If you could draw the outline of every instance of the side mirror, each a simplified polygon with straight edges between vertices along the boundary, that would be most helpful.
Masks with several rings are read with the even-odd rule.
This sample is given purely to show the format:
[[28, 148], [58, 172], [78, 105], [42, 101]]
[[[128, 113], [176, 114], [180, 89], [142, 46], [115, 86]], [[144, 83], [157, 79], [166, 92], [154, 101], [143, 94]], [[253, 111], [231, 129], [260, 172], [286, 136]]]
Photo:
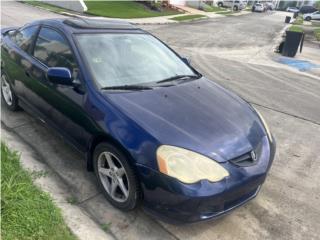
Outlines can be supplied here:
[[69, 69], [61, 67], [51, 67], [53, 68], [49, 68], [47, 72], [47, 78], [48, 78], [50, 82], [57, 84], [69, 86], [73, 86], [71, 73]]
[[182, 61], [188, 65], [191, 65], [191, 59], [186, 57], [182, 57], [182, 59], [181, 57]]

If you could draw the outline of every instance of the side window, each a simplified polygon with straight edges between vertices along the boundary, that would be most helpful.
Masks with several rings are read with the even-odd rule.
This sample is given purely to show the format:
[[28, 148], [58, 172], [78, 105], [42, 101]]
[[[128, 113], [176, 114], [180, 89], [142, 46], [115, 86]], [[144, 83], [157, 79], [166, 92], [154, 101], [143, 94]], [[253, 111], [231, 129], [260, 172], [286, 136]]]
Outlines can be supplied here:
[[39, 26], [29, 26], [31, 27], [27, 27], [20, 30], [17, 30], [14, 35], [12, 35], [11, 39], [23, 50], [27, 52], [30, 48], [33, 40], [37, 31], [38, 27]]
[[76, 63], [74, 57], [70, 48], [64, 37], [56, 31], [46, 27], [42, 27], [39, 33], [38, 37], [36, 41], [33, 55], [39, 60], [43, 63], [50, 67], [64, 67], [69, 69], [74, 77], [76, 77], [77, 69]]

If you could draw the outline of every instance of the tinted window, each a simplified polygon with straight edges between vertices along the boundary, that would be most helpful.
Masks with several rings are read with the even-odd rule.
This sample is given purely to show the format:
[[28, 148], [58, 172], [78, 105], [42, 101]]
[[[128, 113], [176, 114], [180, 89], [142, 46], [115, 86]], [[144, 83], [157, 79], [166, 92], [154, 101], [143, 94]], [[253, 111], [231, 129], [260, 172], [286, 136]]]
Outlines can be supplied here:
[[11, 38], [22, 50], [27, 51], [29, 50], [36, 33], [38, 28], [38, 26], [30, 26], [32, 27], [27, 27], [23, 29], [19, 30], [17, 30], [15, 34]]
[[54, 30], [47, 28], [41, 28], [40, 32], [37, 39], [34, 50], [34, 56], [49, 67], [64, 67], [68, 68], [71, 72], [75, 70], [76, 64], [71, 50], [68, 44], [65, 39], [61, 34]]

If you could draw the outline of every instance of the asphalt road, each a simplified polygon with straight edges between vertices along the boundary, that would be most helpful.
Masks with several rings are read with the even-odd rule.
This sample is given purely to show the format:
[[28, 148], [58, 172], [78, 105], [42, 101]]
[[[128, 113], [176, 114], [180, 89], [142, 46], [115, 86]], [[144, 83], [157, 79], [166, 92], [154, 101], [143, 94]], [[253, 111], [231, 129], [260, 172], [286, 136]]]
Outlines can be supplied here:
[[[209, 78], [234, 91], [256, 106], [265, 117], [277, 141], [277, 154], [269, 175], [257, 198], [230, 214], [216, 221], [184, 226], [175, 226], [160, 222], [149, 217], [140, 209], [125, 214], [110, 206], [99, 192], [93, 174], [85, 171], [85, 164], [79, 154], [66, 144], [55, 132], [23, 112], [11, 113], [2, 108], [1, 122], [10, 130], [16, 133], [39, 153], [39, 159], [43, 161], [56, 172], [68, 186], [78, 201], [78, 205], [85, 209], [92, 218], [100, 224], [111, 223], [110, 231], [118, 239], [263, 239], [318, 239], [320, 234], [320, 157], [318, 152], [320, 144], [320, 79], [282, 68], [272, 66], [260, 58], [270, 57], [273, 40], [284, 26], [282, 14], [260, 14], [256, 13], [237, 17], [229, 17], [182, 24], [142, 26], [167, 43], [183, 55], [191, 56], [193, 65]], [[2, 5], [2, 26], [20, 25], [37, 18], [57, 17], [57, 15], [18, 3], [10, 2]]]

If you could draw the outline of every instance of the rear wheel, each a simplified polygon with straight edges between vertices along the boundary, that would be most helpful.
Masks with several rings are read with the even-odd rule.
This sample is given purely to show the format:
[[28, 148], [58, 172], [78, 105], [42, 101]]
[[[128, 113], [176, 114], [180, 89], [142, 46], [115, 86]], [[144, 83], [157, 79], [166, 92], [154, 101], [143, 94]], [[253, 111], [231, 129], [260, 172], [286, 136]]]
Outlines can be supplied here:
[[3, 73], [2, 72], [1, 79], [1, 96], [3, 101], [8, 109], [12, 111], [16, 111], [19, 109], [18, 100], [8, 80], [6, 75]]
[[311, 21], [311, 17], [309, 16], [307, 17], [306, 18], [307, 21]]
[[234, 6], [233, 9], [234, 11], [238, 11], [238, 6]]
[[218, 5], [218, 7], [223, 7], [223, 3], [219, 2]]
[[93, 158], [94, 162], [94, 167], [97, 179], [102, 190], [105, 196], [110, 203], [116, 207], [122, 210], [128, 211], [134, 209], [137, 205], [139, 201], [139, 185], [137, 179], [133, 170], [128, 163], [128, 160], [124, 154], [112, 145], [105, 143], [100, 143], [95, 149]]

